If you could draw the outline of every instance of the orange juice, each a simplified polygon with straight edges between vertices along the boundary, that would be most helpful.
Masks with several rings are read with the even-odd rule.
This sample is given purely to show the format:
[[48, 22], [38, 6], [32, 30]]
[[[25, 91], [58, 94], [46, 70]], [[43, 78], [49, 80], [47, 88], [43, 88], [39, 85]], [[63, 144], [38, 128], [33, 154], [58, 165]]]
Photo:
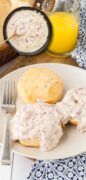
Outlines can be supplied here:
[[48, 50], [54, 53], [58, 53], [63, 54], [69, 52], [74, 49], [74, 46], [75, 48], [77, 42], [78, 30], [79, 24], [76, 18], [72, 13], [64, 12], [55, 12], [57, 13], [52, 13], [49, 17], [50, 20], [52, 25], [53, 31], [53, 33], [51, 41], [48, 47]]

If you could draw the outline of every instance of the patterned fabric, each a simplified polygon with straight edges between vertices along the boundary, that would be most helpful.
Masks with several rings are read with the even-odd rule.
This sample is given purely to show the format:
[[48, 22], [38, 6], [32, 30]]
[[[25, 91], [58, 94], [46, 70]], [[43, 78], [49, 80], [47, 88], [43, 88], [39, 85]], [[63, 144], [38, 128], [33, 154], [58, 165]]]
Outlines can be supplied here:
[[86, 69], [86, 0], [81, 0], [81, 4], [80, 15], [80, 27], [79, 34], [78, 45], [77, 46], [71, 54], [72, 56], [76, 61], [79, 65], [81, 67], [85, 69]]
[[37, 163], [34, 164], [29, 176], [28, 176], [27, 180], [86, 180], [86, 153], [79, 155], [74, 157], [63, 159], [48, 161], [49, 160], [45, 161], [41, 160], [35, 162]]

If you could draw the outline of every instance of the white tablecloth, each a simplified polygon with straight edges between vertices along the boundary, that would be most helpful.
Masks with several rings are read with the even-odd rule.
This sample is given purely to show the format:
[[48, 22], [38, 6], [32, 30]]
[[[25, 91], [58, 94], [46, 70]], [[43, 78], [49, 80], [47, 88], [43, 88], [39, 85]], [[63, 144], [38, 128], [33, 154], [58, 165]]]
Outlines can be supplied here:
[[[13, 170], [10, 165], [6, 165], [6, 166], [4, 165], [0, 165], [0, 180], [26, 180], [27, 176], [28, 176], [29, 172], [30, 171], [32, 167], [33, 161], [30, 160], [26, 158], [19, 155], [14, 154], [13, 165]], [[12, 178], [11, 175], [11, 168], [12, 170]], [[0, 147], [0, 151], [1, 153], [1, 149]]]

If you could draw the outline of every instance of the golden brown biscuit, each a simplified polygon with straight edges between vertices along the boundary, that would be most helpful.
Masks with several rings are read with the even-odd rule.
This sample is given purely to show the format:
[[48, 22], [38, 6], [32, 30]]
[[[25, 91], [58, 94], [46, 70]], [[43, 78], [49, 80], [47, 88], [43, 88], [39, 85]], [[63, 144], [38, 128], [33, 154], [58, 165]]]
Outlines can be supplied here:
[[50, 105], [41, 101], [38, 102], [33, 104], [29, 104], [25, 105], [16, 112], [10, 123], [10, 129], [11, 137], [13, 141], [18, 141], [24, 146], [41, 147], [39, 148], [43, 151], [48, 151], [56, 147], [61, 138], [63, 134], [63, 131], [61, 126], [60, 117], [58, 113], [54, 108], [54, 105]]
[[78, 119], [74, 118], [73, 117], [70, 121], [71, 124], [74, 125], [78, 125], [79, 121]]
[[18, 141], [22, 144], [20, 145], [31, 147], [39, 147], [40, 145], [40, 140], [38, 139], [31, 139], [24, 141], [25, 140], [20, 140]]
[[41, 68], [37, 67], [39, 68], [32, 68], [30, 69], [22, 75], [18, 82], [17, 87], [19, 97], [23, 100], [24, 103], [33, 103], [37, 101], [39, 99], [43, 100], [45, 102], [51, 103], [55, 103], [61, 99], [62, 95], [63, 85], [62, 81], [58, 75], [56, 73], [51, 70], [47, 68]]

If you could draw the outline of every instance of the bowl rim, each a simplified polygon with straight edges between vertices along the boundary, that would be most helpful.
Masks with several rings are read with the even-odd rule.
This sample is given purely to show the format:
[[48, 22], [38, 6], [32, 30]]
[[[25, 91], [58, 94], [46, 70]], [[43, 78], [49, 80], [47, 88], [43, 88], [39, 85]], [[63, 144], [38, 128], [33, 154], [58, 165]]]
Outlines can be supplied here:
[[47, 47], [51, 39], [52, 35], [52, 26], [50, 21], [46, 14], [42, 11], [38, 9], [33, 7], [24, 6], [20, 7], [19, 7], [10, 12], [7, 16], [4, 22], [3, 27], [3, 36], [5, 41], [8, 37], [7, 34], [7, 30], [6, 32], [7, 28], [7, 25], [10, 19], [13, 15], [19, 11], [26, 10], [35, 11], [41, 14], [44, 18], [47, 24], [48, 30], [48, 34], [47, 39], [43, 46], [37, 50], [33, 52], [26, 52], [20, 51], [13, 46], [10, 42], [9, 40], [6, 42], [9, 46], [10, 45], [11, 48], [15, 50], [18, 54], [23, 55], [35, 55], [40, 53], [44, 51]]

